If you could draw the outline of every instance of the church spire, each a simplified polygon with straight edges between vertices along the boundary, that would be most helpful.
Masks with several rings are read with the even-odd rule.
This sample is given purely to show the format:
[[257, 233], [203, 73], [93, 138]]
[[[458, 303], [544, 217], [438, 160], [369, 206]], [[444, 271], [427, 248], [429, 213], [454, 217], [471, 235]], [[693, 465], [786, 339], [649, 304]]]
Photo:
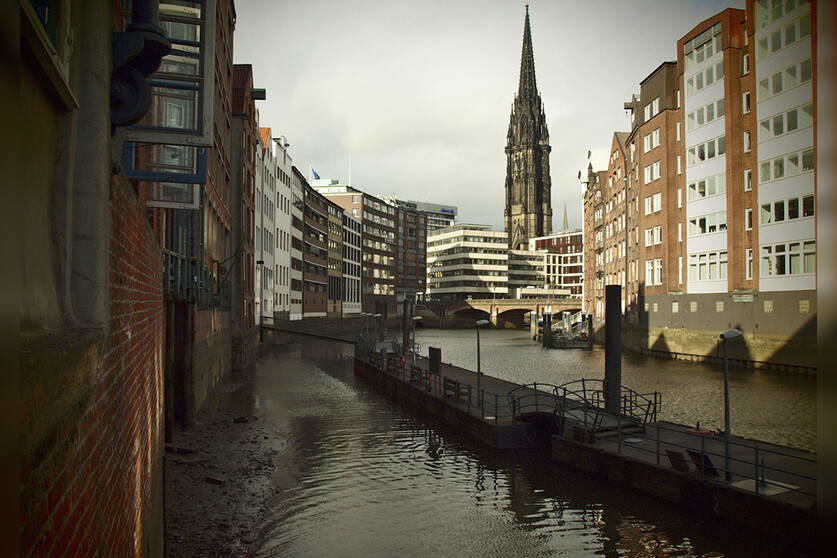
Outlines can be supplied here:
[[518, 97], [522, 100], [533, 100], [538, 97], [536, 82], [534, 61], [528, 4], [526, 4], [526, 10], [520, 73]]
[[549, 166], [549, 154], [551, 150], [545, 115], [536, 83], [529, 12], [527, 3], [526, 10], [520, 72], [519, 90], [514, 99], [511, 112], [505, 151], [507, 155], [505, 226], [511, 249], [527, 249], [528, 239], [549, 234], [552, 228], [551, 185]]

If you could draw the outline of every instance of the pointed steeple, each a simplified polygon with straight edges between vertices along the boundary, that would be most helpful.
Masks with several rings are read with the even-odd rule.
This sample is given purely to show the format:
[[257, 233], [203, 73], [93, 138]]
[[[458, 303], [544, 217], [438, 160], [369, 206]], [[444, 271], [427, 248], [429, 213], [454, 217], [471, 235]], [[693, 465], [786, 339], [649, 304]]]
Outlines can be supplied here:
[[507, 155], [505, 227], [509, 237], [509, 246], [513, 249], [526, 249], [528, 239], [549, 234], [552, 230], [551, 181], [549, 169], [549, 154], [551, 150], [545, 114], [536, 83], [529, 10], [526, 3], [526, 9], [520, 71], [519, 88], [512, 105], [505, 151]]
[[521, 62], [518, 97], [522, 100], [533, 100], [538, 97], [536, 82], [534, 61], [528, 4], [527, 2], [526, 8], [524, 32], [521, 58]]
[[565, 201], [564, 206], [563, 221], [562, 230], [562, 231], [566, 231], [569, 230], [568, 222], [567, 205]]

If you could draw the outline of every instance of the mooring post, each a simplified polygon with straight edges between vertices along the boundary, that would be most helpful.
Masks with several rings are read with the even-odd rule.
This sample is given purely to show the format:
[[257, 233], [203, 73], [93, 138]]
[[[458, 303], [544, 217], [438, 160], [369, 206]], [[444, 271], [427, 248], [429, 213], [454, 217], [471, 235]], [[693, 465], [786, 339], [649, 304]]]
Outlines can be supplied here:
[[607, 285], [605, 296], [606, 305], [605, 312], [606, 317], [605, 330], [605, 406], [608, 412], [620, 413], [621, 377], [621, 323], [622, 319], [621, 306], [621, 285]]
[[593, 314], [588, 312], [587, 317], [587, 325], [588, 343], [588, 347], [592, 350], [593, 342]]

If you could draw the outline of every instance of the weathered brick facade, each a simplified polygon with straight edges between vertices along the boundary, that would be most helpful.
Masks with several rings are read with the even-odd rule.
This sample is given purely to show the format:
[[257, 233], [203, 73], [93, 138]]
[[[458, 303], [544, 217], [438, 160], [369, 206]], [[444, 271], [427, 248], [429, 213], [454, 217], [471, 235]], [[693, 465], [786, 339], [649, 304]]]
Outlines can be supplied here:
[[123, 175], [117, 175], [110, 184], [109, 260], [110, 264], [108, 287], [110, 314], [107, 331], [85, 330], [46, 337], [22, 347], [21, 366], [24, 373], [21, 385], [21, 556], [93, 556], [158, 555], [162, 552], [163, 358], [162, 252], [146, 219], [145, 202]]

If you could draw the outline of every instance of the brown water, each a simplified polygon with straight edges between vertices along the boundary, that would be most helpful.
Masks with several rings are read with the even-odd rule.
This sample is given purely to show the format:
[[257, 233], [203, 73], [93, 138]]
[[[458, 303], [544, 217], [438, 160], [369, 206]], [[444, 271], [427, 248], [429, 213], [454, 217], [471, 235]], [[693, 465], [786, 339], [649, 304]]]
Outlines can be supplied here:
[[[268, 434], [281, 442], [273, 483], [276, 491], [267, 520], [260, 527], [257, 556], [610, 556], [793, 556], [800, 549], [782, 547], [715, 522], [692, 516], [686, 510], [551, 464], [547, 456], [539, 453], [494, 454], [398, 406], [353, 376], [351, 346], [311, 341], [282, 347], [275, 355], [260, 360], [251, 386], [231, 396], [242, 399]], [[500, 373], [502, 358], [489, 356], [517, 343], [511, 334], [487, 335], [483, 350], [487, 370]], [[446, 347], [430, 331], [419, 333], [419, 341], [443, 346], [443, 361], [454, 356], [456, 343], [449, 331], [443, 334], [454, 344]], [[456, 332], [466, 359], [467, 332]], [[528, 368], [522, 382], [537, 379]]]

